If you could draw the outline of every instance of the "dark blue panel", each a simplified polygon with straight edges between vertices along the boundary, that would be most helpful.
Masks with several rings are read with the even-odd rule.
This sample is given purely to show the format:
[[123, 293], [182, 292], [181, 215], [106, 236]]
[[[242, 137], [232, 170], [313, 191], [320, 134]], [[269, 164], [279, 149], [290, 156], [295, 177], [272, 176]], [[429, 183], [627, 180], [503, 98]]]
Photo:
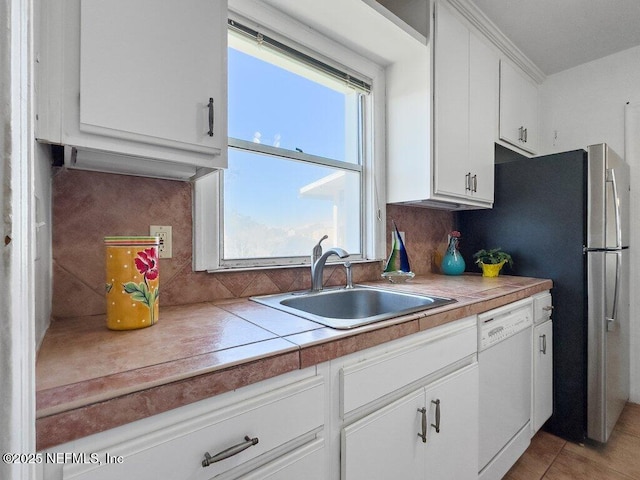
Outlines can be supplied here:
[[496, 165], [496, 187], [494, 208], [490, 210], [459, 212], [458, 216], [459, 228], [463, 237], [460, 248], [467, 261], [469, 271], [479, 271], [472, 261], [472, 254], [479, 249], [501, 247], [512, 255], [514, 260], [513, 270], [503, 269], [503, 274], [548, 278], [553, 279], [554, 325], [554, 415], [545, 427], [559, 436], [576, 441], [582, 441], [586, 435], [587, 347], [586, 259], [582, 249], [586, 242], [587, 186], [587, 153], [582, 150], [530, 159], [522, 159]]

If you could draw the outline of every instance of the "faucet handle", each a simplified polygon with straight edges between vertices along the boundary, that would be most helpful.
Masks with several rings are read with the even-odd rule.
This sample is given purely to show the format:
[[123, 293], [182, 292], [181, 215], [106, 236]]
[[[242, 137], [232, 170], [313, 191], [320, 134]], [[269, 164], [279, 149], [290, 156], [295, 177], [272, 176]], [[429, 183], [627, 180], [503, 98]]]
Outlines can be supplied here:
[[321, 255], [322, 255], [323, 251], [321, 244], [324, 240], [328, 238], [328, 235], [324, 235], [318, 242], [314, 247], [312, 253], [312, 263], [315, 263]]
[[354, 287], [353, 283], [352, 270], [352, 266], [351, 262], [348, 261], [343, 263], [346, 270], [346, 284], [345, 288], [348, 289], [353, 289]]

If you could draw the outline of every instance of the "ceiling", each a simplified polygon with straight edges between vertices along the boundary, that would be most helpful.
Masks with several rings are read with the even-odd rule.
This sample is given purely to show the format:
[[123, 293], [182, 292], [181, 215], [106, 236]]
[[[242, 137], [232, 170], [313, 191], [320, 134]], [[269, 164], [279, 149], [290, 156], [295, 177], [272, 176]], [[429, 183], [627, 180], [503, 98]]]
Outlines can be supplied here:
[[546, 74], [550, 75], [635, 46], [640, 45], [640, 0], [472, 0], [518, 48]]

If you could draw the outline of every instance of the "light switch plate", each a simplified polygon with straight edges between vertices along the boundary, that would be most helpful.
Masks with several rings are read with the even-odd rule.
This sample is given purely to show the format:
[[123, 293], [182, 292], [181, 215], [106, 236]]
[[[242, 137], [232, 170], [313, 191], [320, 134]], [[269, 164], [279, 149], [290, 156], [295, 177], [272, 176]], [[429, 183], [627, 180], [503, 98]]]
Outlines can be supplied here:
[[151, 225], [150, 228], [150, 235], [159, 237], [160, 241], [158, 252], [158, 258], [172, 258], [172, 226], [159, 226]]

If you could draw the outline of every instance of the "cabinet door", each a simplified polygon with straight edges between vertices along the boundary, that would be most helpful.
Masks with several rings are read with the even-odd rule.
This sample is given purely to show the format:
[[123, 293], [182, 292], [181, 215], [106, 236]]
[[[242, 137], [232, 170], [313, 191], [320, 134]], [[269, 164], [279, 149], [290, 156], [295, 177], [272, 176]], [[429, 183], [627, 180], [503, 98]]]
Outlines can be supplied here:
[[436, 3], [434, 54], [434, 149], [435, 153], [434, 178], [434, 190], [436, 194], [451, 195], [465, 198], [468, 190], [467, 175], [470, 171], [467, 162], [469, 155], [469, 31], [443, 3]]
[[533, 332], [533, 378], [532, 393], [533, 397], [532, 406], [532, 427], [533, 433], [537, 432], [546, 421], [552, 414], [553, 410], [553, 352], [552, 321], [550, 320], [534, 327]]
[[538, 123], [538, 90], [536, 85], [526, 78], [507, 62], [501, 60], [500, 65], [500, 139], [531, 153], [536, 153], [537, 149]]
[[[219, 153], [225, 143], [225, 100], [223, 96], [226, 78], [224, 63], [226, 58], [226, 2], [221, 0], [156, 1], [152, 0], [81, 0], [80, 74], [80, 130], [106, 136], [206, 153]], [[212, 101], [211, 113], [209, 107], [210, 97]], [[211, 124], [213, 136], [209, 135]]]
[[[478, 368], [477, 363], [451, 374], [380, 409], [345, 428], [342, 435], [342, 479], [363, 480], [398, 478], [404, 479], [452, 479], [461, 480], [477, 478], [478, 443]], [[425, 424], [425, 437], [423, 442], [423, 420]]]
[[421, 480], [425, 478], [425, 445], [418, 435], [421, 431], [421, 415], [419, 411], [425, 404], [424, 389], [420, 389], [344, 428], [342, 433], [341, 478], [351, 480], [397, 479], [410, 480]]
[[468, 168], [472, 173], [472, 195], [475, 199], [493, 203], [494, 197], [494, 177], [495, 143], [497, 136], [498, 122], [499, 68], [499, 58], [497, 53], [471, 32], [469, 46], [470, 50], [469, 61], [469, 147]]
[[[426, 450], [426, 479], [453, 479], [460, 480], [477, 478], [478, 444], [478, 403], [479, 393], [478, 366], [474, 365], [446, 377], [440, 381], [427, 387], [426, 392], [427, 422], [428, 428]], [[437, 412], [439, 408], [439, 423]]]

